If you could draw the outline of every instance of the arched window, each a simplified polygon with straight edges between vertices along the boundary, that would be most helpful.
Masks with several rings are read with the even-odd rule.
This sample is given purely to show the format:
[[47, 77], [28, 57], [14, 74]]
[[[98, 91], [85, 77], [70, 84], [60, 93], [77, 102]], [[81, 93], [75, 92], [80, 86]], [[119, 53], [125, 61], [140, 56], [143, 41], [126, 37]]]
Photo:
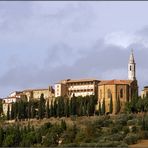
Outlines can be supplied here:
[[107, 94], [108, 92], [108, 98], [111, 98], [111, 90], [109, 88]]
[[120, 89], [120, 98], [123, 98], [123, 89]]
[[130, 72], [132, 68], [132, 67], [130, 64]]

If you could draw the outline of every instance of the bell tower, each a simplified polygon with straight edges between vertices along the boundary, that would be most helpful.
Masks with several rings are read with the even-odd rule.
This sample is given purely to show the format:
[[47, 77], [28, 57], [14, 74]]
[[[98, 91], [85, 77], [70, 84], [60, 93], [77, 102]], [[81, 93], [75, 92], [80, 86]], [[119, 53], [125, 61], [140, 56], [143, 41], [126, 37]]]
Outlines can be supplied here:
[[128, 79], [131, 80], [136, 80], [136, 64], [134, 58], [133, 50], [131, 50], [131, 52], [128, 65]]

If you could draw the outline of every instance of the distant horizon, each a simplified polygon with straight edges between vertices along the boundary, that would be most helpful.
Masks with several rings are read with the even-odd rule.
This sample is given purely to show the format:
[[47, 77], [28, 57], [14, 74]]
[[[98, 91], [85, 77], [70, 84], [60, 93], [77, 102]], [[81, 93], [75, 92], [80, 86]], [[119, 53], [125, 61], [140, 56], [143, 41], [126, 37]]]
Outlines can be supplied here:
[[0, 61], [1, 65], [0, 82], [0, 98], [7, 97], [12, 92], [22, 90], [29, 88], [43, 88], [50, 85], [54, 86], [55, 83], [61, 80], [69, 78], [72, 79], [76, 79], [93, 77], [99, 80], [124, 79], [128, 79], [128, 73], [127, 71], [129, 58], [131, 50], [133, 48], [136, 65], [136, 77], [138, 81], [139, 89], [139, 93], [143, 88], [143, 87], [148, 85], [148, 65], [147, 67], [148, 59], [148, 22], [147, 18], [148, 10], [148, 2], [144, 1], [143, 2], [137, 1], [133, 2], [129, 1], [112, 2], [108, 1], [92, 1], [87, 2], [83, 1], [42, 1], [25, 1], [21, 2], [17, 1], [11, 2], [12, 1], [6, 2], [2, 1], [0, 4], [0, 46], [1, 56]]

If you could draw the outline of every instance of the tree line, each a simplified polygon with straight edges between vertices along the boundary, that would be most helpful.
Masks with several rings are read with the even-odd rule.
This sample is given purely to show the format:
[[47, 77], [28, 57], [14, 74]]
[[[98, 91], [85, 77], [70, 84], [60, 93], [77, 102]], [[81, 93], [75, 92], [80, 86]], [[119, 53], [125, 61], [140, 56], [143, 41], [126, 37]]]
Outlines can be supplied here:
[[[97, 97], [94, 95], [82, 97], [82, 96], [77, 97], [73, 95], [74, 96], [70, 99], [66, 97], [58, 97], [53, 100], [49, 103], [49, 100], [45, 100], [44, 96], [42, 93], [39, 99], [40, 100], [32, 100], [28, 101], [29, 102], [21, 100], [18, 102], [12, 103], [10, 107], [8, 104], [7, 115], [7, 120], [20, 119], [25, 119], [36, 118], [40, 119], [54, 117], [60, 117], [79, 116], [91, 116], [95, 114], [96, 113]], [[11, 106], [11, 110], [10, 108]]]

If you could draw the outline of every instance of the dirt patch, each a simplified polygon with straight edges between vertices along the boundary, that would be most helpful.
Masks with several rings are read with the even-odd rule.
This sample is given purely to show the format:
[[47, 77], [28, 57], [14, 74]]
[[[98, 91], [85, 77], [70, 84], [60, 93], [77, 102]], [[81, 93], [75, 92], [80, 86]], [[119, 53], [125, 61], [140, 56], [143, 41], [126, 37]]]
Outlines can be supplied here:
[[140, 140], [137, 144], [129, 145], [129, 148], [147, 148], [148, 146], [148, 140]]

